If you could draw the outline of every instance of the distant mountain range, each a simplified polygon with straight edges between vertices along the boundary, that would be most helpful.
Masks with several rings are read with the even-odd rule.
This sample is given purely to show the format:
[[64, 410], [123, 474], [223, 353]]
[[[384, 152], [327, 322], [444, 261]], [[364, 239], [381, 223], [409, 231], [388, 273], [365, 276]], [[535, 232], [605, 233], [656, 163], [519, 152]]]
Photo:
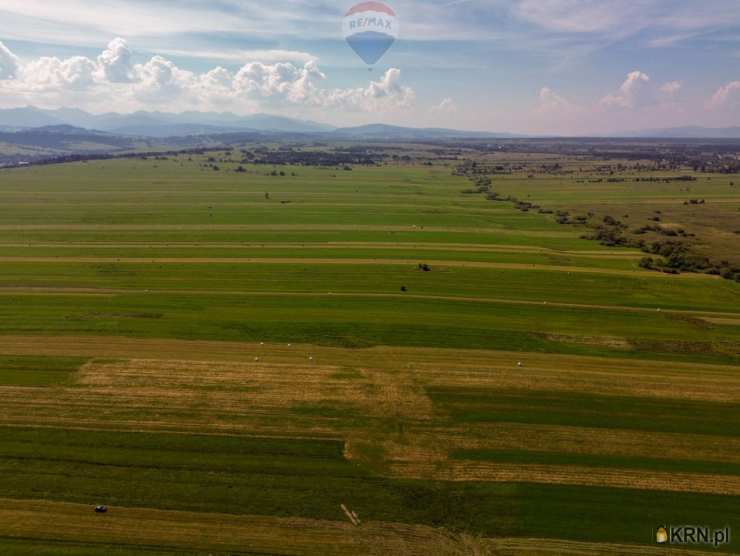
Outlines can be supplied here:
[[[97, 136], [99, 143], [121, 145], [138, 140], [163, 142], [170, 144], [208, 142], [231, 142], [241, 135], [247, 134], [257, 137], [267, 135], [291, 138], [310, 135], [318, 139], [385, 141], [408, 141], [514, 139], [528, 137], [518, 134], [469, 131], [440, 128], [416, 128], [379, 124], [339, 128], [316, 122], [266, 114], [240, 116], [232, 113], [198, 112], [193, 111], [180, 113], [150, 112], [91, 114], [82, 110], [65, 108], [53, 110], [26, 107], [0, 110], [0, 132], [4, 141], [11, 143], [29, 141], [35, 137], [34, 131], [40, 132], [43, 137], [42, 143], [61, 142], [58, 138], [52, 141], [49, 135], [84, 136]], [[648, 130], [606, 135], [605, 138], [707, 139], [740, 139], [740, 127], [712, 128], [691, 126]]]
[[22, 129], [66, 125], [85, 129], [102, 131], [118, 135], [128, 135], [152, 137], [169, 137], [251, 131], [305, 133], [333, 132], [333, 127], [315, 122], [262, 114], [240, 116], [230, 113], [185, 112], [178, 114], [158, 112], [137, 112], [129, 114], [110, 113], [95, 115], [76, 109], [66, 109], [48, 110], [31, 107], [0, 110], [0, 129], [7, 131]]
[[170, 113], [141, 111], [129, 114], [111, 113], [96, 115], [77, 109], [66, 109], [48, 110], [31, 107], [0, 110], [0, 131], [9, 132], [43, 127], [48, 128], [67, 126], [89, 130], [95, 130], [117, 135], [156, 138], [181, 137], [249, 132], [254, 133], [295, 134], [326, 134], [336, 138], [379, 140], [405, 140], [511, 138], [517, 135], [505, 133], [492, 133], [433, 128], [421, 129], [378, 124], [338, 129], [328, 125], [310, 121], [265, 114], [241, 116], [230, 113], [196, 112]]
[[411, 128], [380, 124], [372, 124], [363, 126], [337, 129], [332, 133], [336, 137], [355, 139], [400, 140], [459, 139], [490, 139], [523, 137], [509, 133], [496, 133], [469, 131], [439, 128]]

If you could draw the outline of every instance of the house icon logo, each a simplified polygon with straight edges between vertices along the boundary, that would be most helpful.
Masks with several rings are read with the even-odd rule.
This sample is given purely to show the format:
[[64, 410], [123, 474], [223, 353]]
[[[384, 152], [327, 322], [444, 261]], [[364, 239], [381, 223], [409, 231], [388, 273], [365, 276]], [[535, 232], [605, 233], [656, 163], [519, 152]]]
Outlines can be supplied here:
[[666, 544], [668, 541], [668, 532], [665, 526], [662, 526], [657, 528], [656, 533], [656, 542], [659, 544]]

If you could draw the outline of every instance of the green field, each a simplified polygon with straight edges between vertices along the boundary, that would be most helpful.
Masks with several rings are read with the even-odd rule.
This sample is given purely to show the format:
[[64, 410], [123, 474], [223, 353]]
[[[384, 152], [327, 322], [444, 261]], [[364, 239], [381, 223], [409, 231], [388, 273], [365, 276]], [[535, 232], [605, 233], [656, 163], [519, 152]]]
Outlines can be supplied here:
[[[280, 167], [286, 175], [270, 175], [274, 168], [221, 162], [219, 173], [203, 167], [204, 157], [182, 155], [165, 160], [115, 160], [3, 170], [0, 174], [0, 534], [2, 554], [503, 554], [574, 553], [653, 554], [656, 526], [692, 524], [740, 531], [740, 283], [705, 274], [671, 275], [639, 267], [644, 254], [633, 248], [610, 248], [584, 238], [586, 227], [558, 224], [554, 217], [464, 192], [471, 184], [447, 163], [340, 168]], [[525, 169], [494, 179], [494, 190], [556, 210], [632, 212], [632, 219], [646, 218], [652, 201], [677, 207], [672, 217], [684, 223], [682, 182], [594, 183], [596, 161], [568, 161], [574, 172], [555, 177]], [[729, 213], [740, 207], [740, 193], [718, 176], [695, 184], [692, 193], [717, 202]], [[727, 257], [722, 231], [697, 247]], [[362, 523], [354, 526], [340, 506], [356, 511]], [[95, 504], [108, 504], [108, 515], [93, 514]], [[736, 540], [718, 551], [740, 551]], [[702, 227], [696, 214], [685, 225]]]

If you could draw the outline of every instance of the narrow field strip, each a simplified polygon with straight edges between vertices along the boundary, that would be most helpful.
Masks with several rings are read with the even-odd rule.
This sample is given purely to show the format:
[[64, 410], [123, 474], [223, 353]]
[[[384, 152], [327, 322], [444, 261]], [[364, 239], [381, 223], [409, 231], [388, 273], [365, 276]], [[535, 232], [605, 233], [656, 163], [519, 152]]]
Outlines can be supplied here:
[[401, 226], [369, 225], [337, 225], [333, 224], [319, 225], [287, 224], [168, 224], [0, 224], [0, 231], [99, 231], [116, 231], [120, 232], [133, 231], [264, 231], [364, 231], [395, 232], [426, 232], [492, 234], [500, 234], [517, 236], [551, 238], [577, 238], [581, 236], [578, 231], [545, 231], [510, 229], [493, 226], [485, 228], [475, 227]]
[[616, 456], [626, 458], [657, 458], [684, 461], [704, 461], [720, 463], [740, 464], [740, 438], [723, 436], [670, 432], [658, 432], [540, 424], [502, 423], [467, 425], [464, 430], [453, 428], [446, 432], [440, 432], [441, 436], [449, 438], [448, 443], [461, 446], [468, 450], [522, 451], [531, 450], [559, 454]]
[[542, 254], [599, 259], [639, 259], [645, 255], [640, 251], [577, 250], [562, 250], [542, 247], [494, 244], [432, 243], [412, 243], [398, 242], [394, 243], [376, 242], [309, 242], [300, 243], [264, 242], [255, 243], [219, 242], [87, 242], [41, 243], [0, 243], [0, 248], [42, 248], [65, 249], [93, 248], [98, 249], [121, 249], [126, 248], [149, 249], [211, 248], [228, 249], [290, 249], [346, 249], [413, 250], [461, 252], [519, 253]]
[[441, 387], [450, 386], [489, 390], [521, 391], [602, 396], [624, 396], [648, 399], [687, 400], [732, 403], [740, 403], [740, 371], [736, 374], [722, 374], [704, 373], [699, 377], [673, 371], [669, 369], [649, 371], [638, 364], [629, 369], [615, 365], [597, 369], [587, 369], [576, 366], [558, 367], [552, 365], [532, 363], [527, 365], [526, 370], [505, 368], [492, 365], [477, 369], [469, 367], [455, 367], [415, 366], [416, 370], [424, 377], [430, 387]]
[[718, 552], [703, 551], [688, 549], [673, 549], [662, 546], [648, 546], [646, 534], [646, 545], [630, 545], [607, 543], [593, 543], [548, 539], [525, 539], [513, 538], [491, 539], [490, 544], [493, 554], [500, 556], [525, 555], [539, 556], [554, 555], [587, 556], [598, 556], [605, 555], [626, 556], [630, 555], [641, 556], [658, 556], [662, 555], [679, 556], [709, 556]]
[[601, 468], [569, 465], [507, 464], [451, 460], [443, 467], [435, 465], [433, 471], [424, 471], [424, 462], [391, 462], [390, 467], [394, 476], [403, 478], [434, 477], [435, 479], [458, 482], [463, 481], [474, 481], [570, 485], [617, 488], [671, 492], [698, 493], [736, 496], [740, 495], [740, 476], [730, 475], [650, 471], [642, 469]]
[[[186, 289], [179, 290], [151, 289], [47, 287], [0, 287], [0, 295], [42, 295], [55, 296], [59, 295], [98, 296], [149, 294], [156, 295], [199, 296], [203, 295], [214, 296], [294, 297], [310, 298], [407, 299], [469, 303], [484, 303], [500, 305], [513, 305], [561, 308], [589, 309], [653, 314], [659, 309], [618, 305], [579, 304], [544, 301], [533, 301], [498, 298], [428, 295], [407, 293], [403, 294], [359, 292], [335, 292], [229, 291]], [[703, 310], [666, 309], [659, 312], [669, 315], [690, 315], [709, 321], [709, 319], [720, 320], [715, 324], [727, 324], [740, 322], [740, 313]]]
[[[356, 365], [362, 367], [396, 368], [406, 366], [437, 365], [465, 370], [468, 365], [483, 367], [502, 366], [516, 371], [518, 361], [524, 361], [525, 365], [520, 372], [525, 373], [527, 365], [557, 368], [569, 368], [598, 371], [610, 369], [617, 374], [621, 369], [627, 372], [639, 371], [659, 373], [667, 371], [666, 364], [660, 361], [594, 357], [589, 356], [497, 351], [383, 346], [358, 349], [309, 345], [262, 344], [222, 341], [135, 338], [118, 336], [0, 335], [0, 354], [15, 355], [51, 355], [111, 359], [156, 359], [193, 360], [193, 354], [198, 354], [199, 361], [250, 361], [256, 356], [263, 357], [262, 363], [294, 363], [308, 355], [313, 356], [316, 364], [329, 361], [334, 365]], [[671, 362], [668, 371], [700, 377], [702, 372], [740, 377], [737, 366], [700, 363]]]
[[702, 319], [712, 324], [722, 325], [729, 326], [740, 326], [740, 318], [732, 318], [710, 317], [706, 317]]
[[[413, 260], [395, 259], [361, 259], [347, 258], [343, 259], [317, 258], [158, 258], [125, 257], [0, 257], [0, 263], [78, 263], [91, 264], [102, 263], [111, 264], [115, 263], [124, 264], [223, 264], [240, 265], [263, 264], [296, 265], [326, 265], [349, 266], [357, 265], [368, 266], [412, 266], [420, 263], [420, 259]], [[556, 265], [462, 261], [435, 260], [433, 265], [443, 268], [465, 268], [544, 271], [622, 276], [636, 276], [664, 280], [674, 279], [693, 280], [722, 280], [718, 277], [704, 274], [685, 273], [678, 275], [668, 275], [652, 271], [636, 270], [623, 270], [592, 267], [575, 267]]]

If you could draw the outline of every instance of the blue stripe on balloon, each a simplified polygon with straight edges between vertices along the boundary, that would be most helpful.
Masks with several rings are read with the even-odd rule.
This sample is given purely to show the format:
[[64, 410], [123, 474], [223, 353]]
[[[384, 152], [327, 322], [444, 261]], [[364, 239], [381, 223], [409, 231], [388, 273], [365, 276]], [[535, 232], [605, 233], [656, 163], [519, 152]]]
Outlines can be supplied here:
[[395, 41], [394, 37], [388, 34], [371, 31], [367, 31], [349, 36], [346, 39], [351, 48], [369, 65], [373, 65], [385, 54]]

